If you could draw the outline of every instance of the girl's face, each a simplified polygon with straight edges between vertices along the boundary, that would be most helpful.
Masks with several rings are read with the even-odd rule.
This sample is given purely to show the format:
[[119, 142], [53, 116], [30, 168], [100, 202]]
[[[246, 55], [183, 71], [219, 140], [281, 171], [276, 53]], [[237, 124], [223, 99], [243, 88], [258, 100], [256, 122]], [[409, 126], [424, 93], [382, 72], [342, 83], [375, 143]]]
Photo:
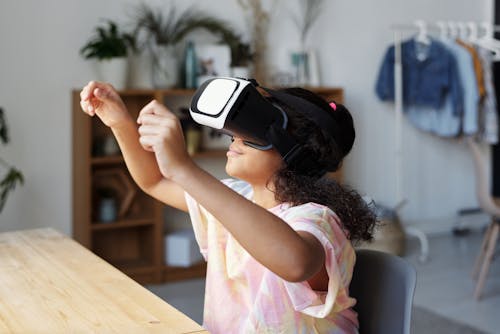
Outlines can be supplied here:
[[281, 156], [276, 150], [272, 149], [264, 151], [253, 148], [244, 144], [241, 138], [234, 137], [234, 141], [230, 146], [227, 155], [228, 159], [226, 165], [226, 172], [231, 176], [248, 182], [251, 184], [266, 184], [279, 168], [280, 169], [283, 163]]

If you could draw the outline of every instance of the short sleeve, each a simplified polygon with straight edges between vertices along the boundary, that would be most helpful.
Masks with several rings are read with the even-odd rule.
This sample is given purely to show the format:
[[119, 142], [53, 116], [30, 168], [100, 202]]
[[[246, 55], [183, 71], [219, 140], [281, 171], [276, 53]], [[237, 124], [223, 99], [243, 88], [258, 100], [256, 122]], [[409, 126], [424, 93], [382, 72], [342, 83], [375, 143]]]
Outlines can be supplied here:
[[[200, 249], [200, 251], [206, 261], [208, 259], [208, 246], [209, 226], [214, 219], [212, 215], [193, 198], [189, 193], [185, 192], [185, 198], [196, 239]], [[251, 196], [251, 186], [247, 183], [243, 181], [232, 179], [224, 179], [220, 181], [233, 190], [246, 197]]]
[[[344, 245], [348, 241], [339, 224], [338, 217], [329, 209], [313, 205], [313, 207], [308, 208], [304, 217], [295, 219], [289, 223], [292, 228], [297, 231], [305, 231], [315, 236], [321, 243], [325, 252], [325, 265], [329, 279], [327, 292], [322, 292], [314, 291], [307, 282], [285, 282], [285, 287], [294, 307], [295, 310], [316, 318], [323, 318], [330, 314], [334, 309], [342, 309], [351, 306], [346, 294], [347, 287], [343, 285], [345, 275], [348, 274], [350, 279], [354, 262], [354, 253], [352, 254], [353, 258], [346, 257], [341, 254]], [[347, 259], [346, 263], [339, 264], [337, 259]], [[336, 305], [345, 301], [346, 305]], [[352, 245], [347, 248], [352, 250]]]
[[196, 239], [200, 249], [200, 251], [206, 261], [208, 258], [208, 212], [189, 194], [185, 191], [185, 198]]

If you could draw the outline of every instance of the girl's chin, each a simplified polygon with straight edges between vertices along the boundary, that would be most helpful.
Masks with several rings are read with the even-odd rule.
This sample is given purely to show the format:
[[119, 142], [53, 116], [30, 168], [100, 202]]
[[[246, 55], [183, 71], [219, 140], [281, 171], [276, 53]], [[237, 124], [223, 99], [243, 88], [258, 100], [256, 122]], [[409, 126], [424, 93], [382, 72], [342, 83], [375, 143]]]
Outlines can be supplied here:
[[232, 177], [238, 178], [238, 174], [236, 170], [235, 169], [230, 167], [231, 166], [226, 166], [225, 170], [228, 175]]
[[225, 170], [227, 174], [231, 177], [240, 179], [244, 180], [244, 176], [242, 172], [235, 164], [228, 161], [226, 164]]

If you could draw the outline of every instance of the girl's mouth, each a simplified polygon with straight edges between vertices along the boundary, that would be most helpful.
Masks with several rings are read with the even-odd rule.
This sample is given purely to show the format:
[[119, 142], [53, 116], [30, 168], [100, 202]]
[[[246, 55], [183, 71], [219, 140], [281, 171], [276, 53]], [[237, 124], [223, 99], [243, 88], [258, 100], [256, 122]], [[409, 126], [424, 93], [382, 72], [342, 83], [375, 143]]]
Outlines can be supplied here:
[[230, 146], [228, 151], [226, 155], [229, 157], [230, 156], [237, 156], [242, 154], [242, 151], [240, 149], [233, 147]]

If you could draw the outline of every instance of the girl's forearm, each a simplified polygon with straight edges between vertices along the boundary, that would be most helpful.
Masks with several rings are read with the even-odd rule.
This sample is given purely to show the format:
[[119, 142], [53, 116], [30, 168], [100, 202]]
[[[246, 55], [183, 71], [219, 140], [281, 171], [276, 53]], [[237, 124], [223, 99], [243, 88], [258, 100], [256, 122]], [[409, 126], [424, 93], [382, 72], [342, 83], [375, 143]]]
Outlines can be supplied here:
[[218, 180], [194, 164], [186, 168], [180, 173], [176, 174], [174, 181], [181, 186], [201, 205], [214, 215], [232, 235], [255, 259], [275, 273], [287, 280], [292, 281], [302, 280], [305, 271], [311, 271], [311, 264], [314, 272], [318, 264], [311, 260], [312, 251], [308, 244], [302, 239], [300, 235], [281, 219], [267, 210], [253, 203], [226, 186]]
[[139, 139], [138, 126], [131, 118], [130, 121], [125, 122], [111, 129], [118, 143], [128, 169], [133, 179], [143, 190], [147, 192], [147, 189], [159, 183], [163, 178], [158, 168], [154, 153], [144, 150], [140, 144]]

